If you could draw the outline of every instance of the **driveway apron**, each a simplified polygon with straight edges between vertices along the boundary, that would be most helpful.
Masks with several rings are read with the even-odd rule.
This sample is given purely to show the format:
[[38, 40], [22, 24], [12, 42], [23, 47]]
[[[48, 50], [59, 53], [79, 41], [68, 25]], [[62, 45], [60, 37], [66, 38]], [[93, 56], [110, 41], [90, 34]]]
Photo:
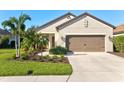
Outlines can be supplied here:
[[73, 73], [72, 74], [68, 80], [68, 82], [115, 82], [124, 81], [124, 58], [119, 57], [108, 53], [99, 52], [101, 53], [86, 53], [78, 55], [72, 54], [74, 55], [68, 55], [69, 60], [71, 65], [72, 65], [73, 71]]

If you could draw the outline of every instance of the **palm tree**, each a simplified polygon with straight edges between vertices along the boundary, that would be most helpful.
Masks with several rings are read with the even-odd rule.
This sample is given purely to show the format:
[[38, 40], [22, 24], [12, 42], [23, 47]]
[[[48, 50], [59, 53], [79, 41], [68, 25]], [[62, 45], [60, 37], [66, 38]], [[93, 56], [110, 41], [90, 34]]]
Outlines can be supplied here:
[[18, 53], [17, 49], [18, 51], [17, 45], [18, 47], [17, 43], [18, 45], [17, 40], [17, 30], [16, 26], [13, 22], [13, 18], [11, 16], [9, 20], [7, 20], [3, 21], [2, 24], [2, 25], [4, 28], [9, 27], [9, 29], [15, 37], [15, 43], [16, 53], [16, 57], [18, 57]]
[[27, 51], [31, 49], [35, 50], [35, 27], [33, 25], [31, 28], [27, 29], [28, 30], [24, 33], [24, 37], [22, 43], [22, 48], [23, 48]]
[[33, 26], [32, 27], [28, 29], [25, 33], [24, 38], [22, 42], [23, 47], [22, 45], [22, 47], [27, 51], [31, 49], [33, 52], [34, 50], [37, 51], [41, 50], [42, 52], [43, 47], [47, 45], [48, 43], [48, 38], [47, 37], [43, 37], [42, 34], [40, 34], [36, 33], [36, 28], [37, 27]]
[[22, 14], [22, 12], [18, 19], [17, 19], [14, 21], [18, 23], [17, 24], [18, 34], [19, 32], [18, 37], [18, 49], [19, 47], [18, 51], [20, 57], [20, 36], [23, 37], [26, 26], [25, 23], [27, 20], [31, 20], [31, 17], [29, 15], [25, 14]]
[[37, 43], [37, 49], [43, 51], [43, 48], [47, 46], [48, 45], [48, 41], [49, 41], [47, 37], [43, 36], [41, 35], [43, 34], [36, 34], [36, 38], [38, 38], [37, 41], [36, 45]]
[[9, 27], [10, 28], [10, 32], [11, 30], [15, 36], [15, 41], [16, 53], [16, 57], [20, 57], [20, 37], [23, 37], [23, 33], [24, 33], [26, 27], [25, 23], [27, 20], [31, 20], [31, 17], [25, 14], [22, 14], [21, 12], [21, 14], [18, 18], [14, 17], [10, 17], [10, 19], [8, 20], [3, 21], [2, 24], [4, 28]]

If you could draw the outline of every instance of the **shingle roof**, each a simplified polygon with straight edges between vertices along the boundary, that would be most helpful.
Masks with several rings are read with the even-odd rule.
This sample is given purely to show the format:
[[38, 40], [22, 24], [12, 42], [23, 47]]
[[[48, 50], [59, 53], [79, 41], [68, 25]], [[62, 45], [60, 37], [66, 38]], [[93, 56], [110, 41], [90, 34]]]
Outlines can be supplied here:
[[108, 23], [90, 14], [86, 12], [74, 18], [73, 19], [66, 22], [56, 27], [58, 30], [62, 29], [67, 26], [73, 24], [74, 22], [79, 20], [86, 16], [89, 16], [107, 25], [113, 28], [115, 28], [115, 26]]
[[59, 21], [64, 18], [70, 15], [75, 17], [77, 16], [73, 14], [69, 12], [65, 14], [49, 22], [37, 28], [37, 31], [47, 27], [50, 25], [54, 24], [54, 23]]
[[0, 35], [11, 35], [11, 33], [6, 30], [4, 30], [0, 28]]
[[124, 34], [124, 24], [120, 24], [122, 25], [118, 25], [114, 30], [114, 35], [120, 34]]
[[124, 32], [124, 24], [122, 24], [118, 26], [114, 29], [114, 33], [119, 33]]

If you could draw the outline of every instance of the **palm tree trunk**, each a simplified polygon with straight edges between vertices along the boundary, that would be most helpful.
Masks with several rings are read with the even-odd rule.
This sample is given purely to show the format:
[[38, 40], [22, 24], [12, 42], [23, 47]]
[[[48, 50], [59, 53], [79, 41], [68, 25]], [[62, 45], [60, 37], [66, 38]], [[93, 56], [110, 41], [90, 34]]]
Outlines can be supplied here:
[[18, 55], [20, 58], [20, 22], [18, 25]]
[[16, 54], [17, 59], [19, 56], [19, 44], [18, 39], [18, 35], [15, 35], [15, 42]]
[[18, 35], [18, 52], [20, 58], [20, 35]]
[[18, 56], [17, 47], [17, 35], [15, 35], [15, 44], [16, 54], [16, 58]]

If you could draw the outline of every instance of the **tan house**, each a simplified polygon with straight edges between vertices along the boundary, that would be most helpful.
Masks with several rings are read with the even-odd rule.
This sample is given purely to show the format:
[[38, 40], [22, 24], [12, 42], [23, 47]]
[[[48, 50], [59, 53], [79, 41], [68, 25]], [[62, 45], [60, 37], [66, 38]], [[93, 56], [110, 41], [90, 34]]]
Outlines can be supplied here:
[[8, 43], [10, 46], [11, 42], [15, 41], [15, 39], [13, 35], [11, 34], [12, 33], [6, 30], [4, 30], [0, 28], [0, 37], [5, 36], [9, 36], [9, 42]]
[[84, 13], [78, 16], [75, 16], [75, 15], [71, 13], [68, 13], [55, 19], [43, 25], [38, 29], [38, 33], [41, 33], [49, 37], [49, 49], [53, 47], [58, 46], [66, 47], [69, 51], [76, 52], [112, 52], [113, 50], [113, 44], [111, 40], [111, 39], [113, 36], [113, 29], [116, 27], [88, 13]]

